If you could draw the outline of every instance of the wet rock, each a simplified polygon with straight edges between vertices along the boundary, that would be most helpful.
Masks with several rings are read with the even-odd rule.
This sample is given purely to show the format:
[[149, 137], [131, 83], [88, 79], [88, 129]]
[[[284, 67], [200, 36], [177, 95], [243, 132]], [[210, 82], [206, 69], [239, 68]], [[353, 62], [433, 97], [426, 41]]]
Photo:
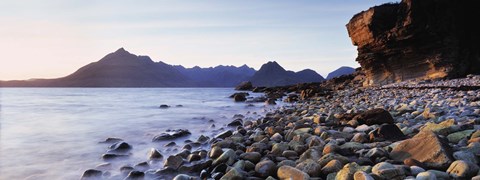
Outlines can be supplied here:
[[278, 134], [280, 133], [276, 133], [270, 137], [270, 140], [277, 142], [281, 142], [283, 139], [282, 135]]
[[352, 139], [351, 138], [351, 142], [353, 142], [364, 143], [369, 142], [369, 137], [364, 133], [355, 133]]
[[451, 164], [447, 170], [447, 173], [452, 177], [457, 179], [460, 178], [470, 178], [476, 175], [479, 170], [479, 169], [478, 165], [461, 160], [456, 160]]
[[319, 177], [321, 172], [320, 173], [321, 167], [316, 161], [315, 161], [311, 159], [308, 159], [304, 161], [297, 164], [296, 168], [306, 173], [311, 177]]
[[247, 147], [246, 152], [257, 152], [261, 153], [268, 148], [267, 144], [261, 142], [257, 142]]
[[95, 168], [95, 169], [104, 171], [107, 170], [111, 170], [112, 168], [112, 164], [110, 163], [104, 163], [97, 165]]
[[276, 155], [280, 155], [285, 151], [289, 149], [289, 147], [287, 143], [281, 142], [282, 143], [277, 143], [273, 145], [271, 152], [272, 154]]
[[242, 82], [238, 85], [235, 87], [235, 90], [245, 91], [249, 91], [253, 90], [254, 87], [253, 87], [252, 83], [248, 81], [243, 81], [245, 82]]
[[234, 133], [230, 130], [227, 130], [227, 131], [222, 132], [215, 136], [216, 139], [226, 139], [224, 138], [229, 137]]
[[322, 156], [318, 161], [318, 162], [322, 167], [324, 166], [332, 160], [337, 160], [341, 162], [342, 164], [346, 164], [350, 162], [349, 158], [343, 156], [338, 154], [333, 153], [329, 153]]
[[131, 171], [136, 170], [132, 167], [130, 166], [122, 166], [120, 169], [121, 174], [125, 176], [127, 176]]
[[125, 179], [126, 180], [143, 180], [145, 176], [145, 173], [140, 171], [131, 171], [127, 176]]
[[343, 155], [350, 155], [355, 153], [356, 151], [367, 148], [367, 146], [361, 143], [353, 142], [348, 142], [344, 144], [343, 144], [338, 148], [340, 149], [339, 153]]
[[109, 151], [108, 152], [116, 153], [118, 152], [123, 153], [127, 152], [132, 149], [132, 146], [125, 142], [118, 142], [114, 144], [113, 144], [109, 147]]
[[324, 174], [328, 174], [340, 171], [341, 170], [343, 166], [341, 162], [335, 159], [334, 159], [330, 161], [327, 164], [321, 168], [321, 173]]
[[265, 102], [266, 105], [276, 105], [276, 99], [272, 98], [268, 98]]
[[116, 143], [122, 141], [123, 141], [123, 139], [115, 137], [109, 137], [107, 138], [103, 141], [99, 143]]
[[386, 123], [388, 124], [392, 124], [394, 123], [394, 119], [393, 118], [389, 112], [383, 109], [372, 109], [374, 110], [369, 110], [354, 117], [355, 120], [357, 120], [359, 124], [373, 125], [374, 124], [382, 124]]
[[145, 171], [149, 169], [150, 167], [150, 165], [146, 162], [142, 162], [140, 163], [139, 163], [135, 165], [134, 164], [134, 169], [141, 171]]
[[282, 166], [278, 168], [277, 173], [277, 177], [281, 180], [288, 180], [292, 179], [297, 180], [309, 180], [310, 178], [310, 177], [307, 173], [303, 172], [302, 171], [290, 166]]
[[202, 135], [197, 139], [197, 142], [204, 143], [208, 141], [209, 139], [209, 137]]
[[372, 168], [372, 173], [384, 179], [396, 179], [401, 180], [405, 178], [405, 174], [403, 171], [403, 170], [397, 168], [391, 164], [390, 163], [382, 162], [377, 164]]
[[193, 180], [196, 178], [187, 175], [185, 174], [179, 174], [172, 179], [174, 180]]
[[406, 138], [406, 137], [403, 133], [396, 125], [392, 124], [383, 124], [377, 129], [371, 133], [370, 134], [370, 141], [372, 142], [389, 140], [392, 141], [396, 141], [401, 140]]
[[212, 163], [212, 160], [209, 160], [205, 161], [197, 161], [187, 164], [182, 165], [178, 170], [179, 172], [191, 174], [196, 174], [200, 172], [202, 170], [206, 168], [211, 167]]
[[149, 151], [147, 156], [149, 160], [159, 160], [163, 158], [163, 156], [157, 149], [153, 148], [152, 147]]
[[226, 174], [221, 177], [221, 180], [242, 180], [244, 177], [243, 173], [241, 173], [241, 171], [236, 168], [231, 168]]
[[158, 107], [161, 109], [165, 109], [171, 107], [169, 105], [163, 104]]
[[214, 159], [220, 156], [223, 152], [222, 148], [215, 146], [209, 151], [209, 152], [208, 156], [213, 159]]
[[217, 165], [221, 163], [225, 163], [230, 165], [233, 164], [237, 157], [235, 153], [232, 149], [226, 149], [220, 156], [213, 161], [213, 165]]
[[365, 155], [365, 157], [367, 157], [373, 160], [377, 158], [388, 157], [388, 152], [386, 150], [379, 148], [373, 148], [369, 150]]
[[449, 165], [453, 160], [451, 151], [449, 146], [446, 142], [431, 131], [422, 131], [410, 139], [405, 140], [396, 145], [390, 153], [390, 157], [395, 160], [399, 161], [403, 161], [408, 158], [414, 159], [424, 164], [426, 168], [433, 169], [447, 169]]
[[170, 142], [166, 144], [165, 143], [164, 147], [169, 147], [176, 146], [176, 143], [174, 142]]
[[365, 172], [361, 171], [358, 171], [354, 173], [353, 179], [356, 180], [374, 180], [374, 178], [369, 174]]
[[97, 170], [93, 169], [90, 169], [86, 170], [83, 174], [81, 178], [81, 180], [88, 180], [101, 179], [103, 173], [102, 172], [102, 171]]
[[416, 176], [416, 180], [437, 180], [436, 175], [433, 173], [428, 171], [426, 172], [422, 172], [417, 175]]
[[102, 155], [102, 159], [108, 161], [108, 160], [121, 159], [127, 158], [130, 156], [122, 154], [117, 154], [107, 153]]
[[269, 176], [272, 176], [276, 174], [277, 168], [275, 163], [269, 160], [265, 160], [256, 164], [255, 169], [256, 174], [260, 177], [265, 178]]
[[200, 155], [196, 154], [191, 154], [187, 157], [187, 161], [190, 162], [198, 161], [202, 159]]
[[247, 160], [253, 163], [258, 163], [262, 157], [262, 155], [260, 153], [256, 152], [247, 152], [240, 155], [241, 160], [242, 159]]
[[183, 158], [180, 156], [169, 156], [164, 163], [164, 167], [169, 167], [174, 169], [178, 169], [184, 162], [183, 163]]
[[425, 172], [425, 169], [422, 168], [417, 166], [411, 166], [410, 169], [411, 175], [416, 176], [420, 173]]
[[179, 129], [177, 130], [170, 134], [171, 133], [161, 133], [161, 134], [154, 137], [152, 141], [156, 141], [171, 140], [178, 138], [187, 136], [191, 134], [188, 130], [184, 129]]
[[232, 95], [235, 102], [241, 102], [246, 101], [246, 96], [249, 94], [247, 93], [236, 93]]
[[226, 125], [229, 126], [234, 127], [238, 126], [242, 126], [243, 124], [243, 120], [241, 119], [236, 119], [234, 120], [228, 124]]
[[312, 159], [317, 160], [315, 159], [320, 159], [321, 155], [321, 152], [319, 150], [315, 149], [310, 149], [306, 150], [303, 154], [302, 153], [298, 161], [304, 161], [308, 159]]

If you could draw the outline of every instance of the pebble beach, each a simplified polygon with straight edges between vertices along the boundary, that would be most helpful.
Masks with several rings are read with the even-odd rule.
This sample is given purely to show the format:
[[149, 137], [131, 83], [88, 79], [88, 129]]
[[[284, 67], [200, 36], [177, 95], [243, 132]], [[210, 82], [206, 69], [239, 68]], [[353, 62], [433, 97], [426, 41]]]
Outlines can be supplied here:
[[[277, 101], [288, 101], [262, 117], [254, 119], [238, 114], [233, 117], [230, 123], [224, 125], [211, 123], [224, 131], [215, 132], [213, 136], [200, 135], [198, 139], [190, 139], [191, 134], [186, 129], [174, 130], [153, 137], [153, 141], [167, 141], [181, 137], [187, 137], [183, 144], [177, 144], [181, 149], [178, 153], [167, 156], [162, 155], [164, 150], [152, 148], [145, 158], [145, 162], [132, 166], [125, 166], [120, 169], [107, 169], [93, 168], [84, 172], [82, 179], [194, 179], [360, 179], [479, 179], [480, 129], [480, 89], [476, 88], [480, 83], [480, 76], [470, 76], [461, 79], [406, 82], [377, 87], [360, 87], [360, 80], [351, 78], [341, 83], [330, 83], [328, 93], [317, 93], [308, 97], [303, 94], [310, 89], [293, 92], [285, 91], [285, 88], [265, 90], [266, 105], [272, 103], [270, 99], [282, 95]], [[122, 158], [121, 151], [127, 151], [133, 147], [119, 139], [107, 139], [106, 143], [112, 144], [104, 158]], [[162, 169], [148, 169], [153, 160], [164, 164]], [[120, 171], [121, 175], [109, 176], [109, 171]], [[248, 105], [253, 100], [246, 98]]]

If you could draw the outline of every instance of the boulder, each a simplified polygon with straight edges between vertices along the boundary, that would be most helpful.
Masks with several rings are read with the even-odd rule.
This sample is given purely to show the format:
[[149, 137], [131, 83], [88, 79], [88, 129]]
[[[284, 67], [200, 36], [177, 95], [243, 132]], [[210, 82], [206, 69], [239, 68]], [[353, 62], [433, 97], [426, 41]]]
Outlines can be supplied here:
[[382, 125], [370, 134], [370, 141], [372, 142], [389, 140], [390, 141], [396, 141], [401, 140], [406, 138], [406, 137], [400, 129], [394, 124], [384, 124]]
[[251, 82], [247, 81], [243, 81], [245, 82], [242, 82], [234, 88], [236, 89], [234, 90], [245, 91], [249, 91], [253, 90], [253, 86]]
[[180, 156], [169, 156], [164, 163], [164, 167], [169, 167], [173, 169], [178, 169], [184, 162], [183, 163], [183, 158]]
[[149, 151], [148, 155], [148, 159], [153, 160], [158, 160], [163, 158], [163, 156], [157, 149], [153, 148], [152, 147]]
[[389, 112], [383, 109], [377, 108], [378, 109], [369, 110], [363, 113], [357, 115], [353, 118], [360, 124], [372, 125], [375, 124], [382, 124], [386, 123], [388, 124], [392, 124], [394, 123], [394, 119], [393, 118]]
[[277, 173], [277, 177], [281, 180], [293, 180], [291, 179], [298, 180], [309, 180], [310, 178], [310, 177], [307, 173], [303, 172], [300, 170], [290, 166], [282, 166], [278, 168]]
[[405, 140], [396, 145], [390, 153], [390, 157], [395, 160], [399, 161], [403, 161], [406, 159], [411, 158], [420, 162], [426, 166], [423, 168], [434, 169], [447, 169], [451, 162], [453, 162], [452, 154], [451, 149], [445, 139], [442, 139], [437, 135], [431, 131], [422, 131], [413, 137], [413, 138]]

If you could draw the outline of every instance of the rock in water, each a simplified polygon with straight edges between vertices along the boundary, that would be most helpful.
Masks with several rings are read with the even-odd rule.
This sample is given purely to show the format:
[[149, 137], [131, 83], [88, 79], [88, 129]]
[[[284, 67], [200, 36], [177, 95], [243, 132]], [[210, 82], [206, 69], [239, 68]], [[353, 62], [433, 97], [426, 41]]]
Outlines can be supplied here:
[[148, 154], [148, 158], [151, 160], [158, 160], [163, 158], [163, 156], [157, 149], [153, 148], [151, 148]]
[[[403, 0], [399, 3], [391, 3], [373, 7], [354, 16], [347, 25], [347, 29], [353, 44], [358, 47], [358, 55], [357, 60], [366, 74], [364, 85], [384, 84], [418, 78], [435, 78], [464, 76], [470, 73], [480, 73], [480, 56], [478, 52], [480, 37], [480, 28], [474, 24], [476, 17], [480, 17], [479, 4], [475, 1], [427, 0], [416, 1], [412, 0]], [[430, 18], [435, 16], [435, 20]]]
[[301, 171], [293, 167], [284, 165], [284, 166], [279, 167], [277, 171], [277, 175], [280, 180], [309, 180], [310, 178], [310, 176], [304, 172]]
[[374, 110], [369, 110], [354, 117], [354, 119], [358, 121], [361, 124], [373, 125], [374, 124], [382, 124], [386, 123], [388, 124], [392, 124], [394, 123], [394, 119], [393, 118], [389, 112], [383, 109], [372, 109]]
[[391, 151], [390, 156], [393, 159], [399, 161], [403, 161], [408, 158], [411, 158], [420, 162], [430, 169], [442, 169], [444, 170], [448, 168], [451, 162], [453, 162], [452, 153], [450, 148], [446, 140], [442, 139], [435, 134], [431, 131], [422, 131], [413, 137], [413, 138], [405, 140], [400, 143]]
[[87, 170], [83, 173], [83, 174], [81, 178], [81, 180], [89, 180], [100, 179], [102, 176], [102, 171], [97, 170], [93, 169], [89, 169]]
[[243, 81], [245, 82], [241, 82], [238, 86], [236, 86], [235, 90], [246, 91], [248, 91], [253, 90], [253, 86], [251, 82], [247, 81]]

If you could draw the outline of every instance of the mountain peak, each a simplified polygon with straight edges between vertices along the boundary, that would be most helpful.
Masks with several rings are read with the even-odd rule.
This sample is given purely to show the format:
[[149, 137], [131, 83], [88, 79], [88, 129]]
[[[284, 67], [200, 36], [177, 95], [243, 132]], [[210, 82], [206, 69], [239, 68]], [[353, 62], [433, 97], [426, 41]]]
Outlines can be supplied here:
[[121, 54], [125, 53], [127, 53], [131, 54], [122, 47], [120, 48], [113, 53], [118, 54], [123, 53]]
[[261, 66], [259, 71], [263, 71], [267, 73], [274, 73], [287, 71], [275, 61], [268, 61], [268, 62], [264, 64]]

